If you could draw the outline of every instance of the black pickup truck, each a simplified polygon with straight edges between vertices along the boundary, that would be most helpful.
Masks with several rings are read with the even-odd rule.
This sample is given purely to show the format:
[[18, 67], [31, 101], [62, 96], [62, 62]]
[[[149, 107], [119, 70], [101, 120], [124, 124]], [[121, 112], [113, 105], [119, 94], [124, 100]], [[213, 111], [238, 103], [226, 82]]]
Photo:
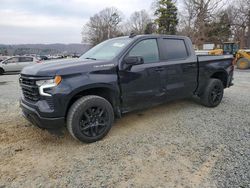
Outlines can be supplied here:
[[195, 96], [199, 97], [202, 104], [209, 107], [215, 107], [222, 101], [224, 88], [232, 86], [233, 72], [234, 68], [232, 64], [233, 56], [196, 56], [192, 46], [191, 40], [187, 37], [179, 36], [155, 35], [147, 35], [133, 36], [129, 36], [116, 38], [105, 41], [94, 47], [77, 59], [65, 60], [54, 62], [50, 62], [27, 67], [22, 70], [20, 77], [20, 84], [22, 91], [20, 103], [24, 116], [30, 121], [41, 128], [48, 129], [56, 129], [63, 126], [67, 126], [68, 130], [73, 137], [83, 142], [93, 142], [101, 139], [108, 133], [112, 126], [115, 117], [121, 117], [124, 113], [177, 99]]

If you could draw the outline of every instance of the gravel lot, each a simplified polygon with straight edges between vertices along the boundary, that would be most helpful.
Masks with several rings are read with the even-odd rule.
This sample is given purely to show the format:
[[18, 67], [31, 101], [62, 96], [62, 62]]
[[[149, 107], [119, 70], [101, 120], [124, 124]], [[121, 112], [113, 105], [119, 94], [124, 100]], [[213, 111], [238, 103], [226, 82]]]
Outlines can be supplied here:
[[150, 109], [125, 115], [122, 119], [117, 120], [111, 131], [104, 140], [91, 144], [83, 144], [71, 138], [67, 132], [61, 137], [54, 136], [31, 125], [21, 116], [17, 101], [20, 94], [17, 82], [18, 75], [8, 75], [0, 76], [0, 182], [0, 187], [250, 187], [250, 71], [235, 71], [234, 87], [225, 90], [224, 98], [220, 106], [216, 108], [206, 108], [191, 100], [177, 101]]

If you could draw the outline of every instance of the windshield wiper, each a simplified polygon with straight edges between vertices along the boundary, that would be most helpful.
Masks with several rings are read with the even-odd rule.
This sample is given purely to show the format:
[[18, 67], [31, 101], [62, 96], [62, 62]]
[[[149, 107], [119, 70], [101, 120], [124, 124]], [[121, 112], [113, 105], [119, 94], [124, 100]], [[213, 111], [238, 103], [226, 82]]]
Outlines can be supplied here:
[[98, 59], [95, 58], [88, 57], [84, 59], [96, 60]]

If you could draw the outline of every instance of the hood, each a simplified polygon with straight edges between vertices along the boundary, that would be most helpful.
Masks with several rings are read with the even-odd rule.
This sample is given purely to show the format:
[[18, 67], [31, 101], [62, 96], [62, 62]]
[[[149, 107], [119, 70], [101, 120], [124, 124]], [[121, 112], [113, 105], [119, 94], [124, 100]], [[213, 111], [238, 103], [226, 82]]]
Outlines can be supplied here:
[[106, 67], [114, 67], [115, 65], [116, 64], [107, 61], [80, 59], [66, 59], [62, 60], [50, 61], [40, 63], [30, 66], [24, 68], [21, 72], [21, 74], [29, 75], [34, 76], [49, 76], [62, 75], [75, 74], [93, 71], [94, 70], [98, 70], [102, 69]]

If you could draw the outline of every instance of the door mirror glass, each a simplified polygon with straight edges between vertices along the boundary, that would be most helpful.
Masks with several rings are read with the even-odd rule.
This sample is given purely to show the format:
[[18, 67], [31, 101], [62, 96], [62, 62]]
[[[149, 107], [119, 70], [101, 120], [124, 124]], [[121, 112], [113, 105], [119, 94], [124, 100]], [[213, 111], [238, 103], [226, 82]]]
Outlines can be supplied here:
[[124, 62], [128, 65], [133, 65], [131, 66], [135, 65], [139, 65], [144, 63], [144, 61], [143, 57], [137, 56], [128, 56], [130, 57], [126, 57], [124, 60]]

